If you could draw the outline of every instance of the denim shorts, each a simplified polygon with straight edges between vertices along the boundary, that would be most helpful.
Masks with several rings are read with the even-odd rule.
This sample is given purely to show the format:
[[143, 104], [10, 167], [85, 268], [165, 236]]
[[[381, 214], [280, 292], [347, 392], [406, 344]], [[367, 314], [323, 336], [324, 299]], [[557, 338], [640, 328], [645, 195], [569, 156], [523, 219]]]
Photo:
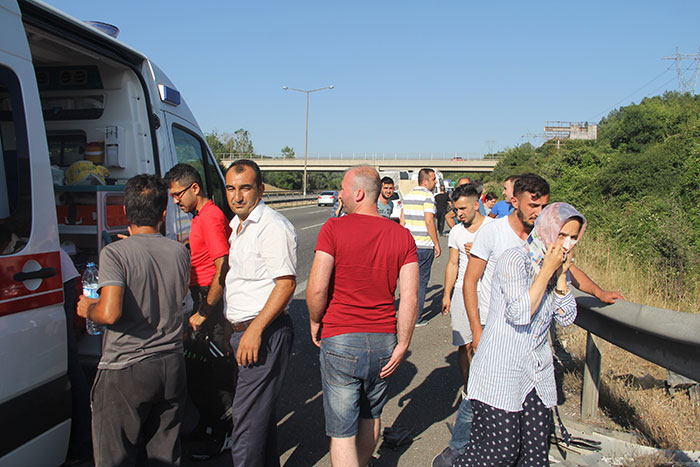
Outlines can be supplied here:
[[323, 401], [327, 436], [335, 438], [345, 438], [355, 436], [358, 432], [358, 419], [378, 419], [387, 400], [389, 379], [379, 378], [380, 370], [388, 363], [397, 342], [396, 334], [386, 333], [349, 333], [322, 339], [321, 344], [320, 361], [323, 390]]

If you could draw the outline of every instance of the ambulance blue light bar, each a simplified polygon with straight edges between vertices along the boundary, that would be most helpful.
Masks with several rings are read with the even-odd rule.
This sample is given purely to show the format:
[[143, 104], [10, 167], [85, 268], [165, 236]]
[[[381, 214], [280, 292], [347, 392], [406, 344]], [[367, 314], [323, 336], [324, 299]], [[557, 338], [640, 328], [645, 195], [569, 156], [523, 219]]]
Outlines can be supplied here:
[[180, 105], [181, 101], [181, 96], [180, 92], [174, 89], [164, 85], [160, 84], [158, 86], [161, 100], [172, 105], [176, 106]]

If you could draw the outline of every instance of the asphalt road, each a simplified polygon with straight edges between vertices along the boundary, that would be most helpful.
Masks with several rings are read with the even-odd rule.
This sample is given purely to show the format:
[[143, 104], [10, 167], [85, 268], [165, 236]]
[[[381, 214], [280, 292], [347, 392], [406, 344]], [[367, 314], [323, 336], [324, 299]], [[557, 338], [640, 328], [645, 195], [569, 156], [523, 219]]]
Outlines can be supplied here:
[[[397, 450], [379, 449], [375, 466], [428, 466], [435, 454], [439, 453], [449, 442], [450, 433], [446, 422], [453, 424], [458, 401], [457, 396], [461, 380], [456, 365], [456, 354], [451, 344], [451, 333], [449, 317], [442, 317], [439, 312], [442, 296], [442, 284], [446, 262], [446, 253], [434, 262], [425, 306], [432, 308], [429, 325], [416, 329], [408, 357], [395, 373], [390, 386], [390, 398], [383, 412], [383, 426], [400, 426], [412, 430], [416, 438], [414, 442]], [[278, 410], [278, 433], [281, 464], [288, 467], [329, 466], [328, 448], [329, 440], [325, 437], [318, 351], [310, 340], [307, 311], [304, 299], [307, 280], [313, 258], [313, 252], [318, 232], [330, 213], [327, 207], [306, 206], [279, 210], [295, 225], [299, 235], [297, 291], [289, 309], [295, 326], [295, 340], [290, 364]], [[207, 462], [193, 462], [184, 457], [183, 466], [231, 466], [231, 458], [227, 453]], [[448, 247], [444, 236], [440, 242], [444, 251]]]

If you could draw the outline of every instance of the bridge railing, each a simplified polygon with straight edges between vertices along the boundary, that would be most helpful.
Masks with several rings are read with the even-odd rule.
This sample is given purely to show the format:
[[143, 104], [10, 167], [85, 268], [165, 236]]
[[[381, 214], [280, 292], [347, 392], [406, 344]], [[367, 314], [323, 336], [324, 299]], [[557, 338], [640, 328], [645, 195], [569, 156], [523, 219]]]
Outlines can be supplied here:
[[[486, 155], [479, 153], [383, 153], [318, 153], [308, 154], [308, 160], [437, 160], [441, 161], [452, 160], [480, 160], [485, 159], [489, 160], [496, 159], [495, 155], [490, 154]], [[216, 155], [221, 158], [222, 162], [231, 162], [238, 159], [265, 160], [283, 159], [282, 155], [267, 155], [251, 154], [229, 153], [217, 153]], [[303, 160], [303, 155], [296, 154], [294, 160]]]
[[601, 338], [636, 355], [695, 381], [700, 381], [700, 315], [667, 310], [625, 301], [618, 301], [613, 304], [604, 304], [596, 298], [585, 294], [577, 295], [578, 313], [575, 324], [588, 331], [587, 339], [581, 411], [582, 417], [593, 417], [597, 414], [601, 368], [601, 355], [598, 345]]

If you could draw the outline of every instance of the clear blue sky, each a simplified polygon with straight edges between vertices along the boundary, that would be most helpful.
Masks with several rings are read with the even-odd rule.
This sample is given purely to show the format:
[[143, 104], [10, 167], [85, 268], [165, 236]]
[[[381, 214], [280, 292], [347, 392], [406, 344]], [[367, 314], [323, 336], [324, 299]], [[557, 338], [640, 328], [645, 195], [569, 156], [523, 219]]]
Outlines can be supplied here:
[[700, 1], [489, 2], [485, 1], [377, 1], [331, 2], [131, 0], [107, 1], [48, 0], [53, 5], [78, 18], [105, 21], [121, 28], [120, 40], [146, 54], [166, 72], [184, 96], [204, 131], [232, 132], [242, 127], [250, 132], [257, 153], [277, 155], [285, 144], [293, 147], [299, 156], [304, 150], [305, 94], [282, 90], [282, 85], [309, 90], [334, 84], [336, 89], [311, 94], [309, 153], [445, 153], [482, 153], [520, 145], [525, 134], [542, 133], [545, 120], [597, 121], [615, 107], [678, 88], [674, 63], [660, 59], [676, 52], [696, 54], [700, 45]]

